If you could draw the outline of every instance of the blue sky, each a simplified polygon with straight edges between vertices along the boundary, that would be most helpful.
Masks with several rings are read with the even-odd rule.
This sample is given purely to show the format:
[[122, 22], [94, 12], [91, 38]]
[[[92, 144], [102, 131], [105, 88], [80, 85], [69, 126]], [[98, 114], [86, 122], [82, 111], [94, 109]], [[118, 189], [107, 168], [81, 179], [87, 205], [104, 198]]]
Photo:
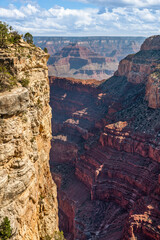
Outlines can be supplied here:
[[36, 36], [144, 36], [148, 36], [160, 34], [160, 0], [118, 0], [120, 1], [112, 0], [42, 0], [0, 0], [0, 20], [6, 22], [21, 33], [29, 32]]

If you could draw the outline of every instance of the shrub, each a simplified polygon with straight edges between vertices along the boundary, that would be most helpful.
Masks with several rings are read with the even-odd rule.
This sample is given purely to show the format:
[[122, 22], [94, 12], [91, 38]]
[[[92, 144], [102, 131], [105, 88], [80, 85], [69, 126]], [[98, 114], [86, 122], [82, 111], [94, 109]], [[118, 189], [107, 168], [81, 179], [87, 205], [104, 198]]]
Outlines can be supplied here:
[[48, 50], [45, 46], [44, 51], [46, 53], [48, 53]]
[[4, 92], [3, 91], [12, 89], [13, 87], [17, 85], [17, 80], [14, 76], [9, 73], [7, 69], [4, 65], [0, 65], [0, 92]]
[[5, 47], [7, 45], [7, 41], [9, 33], [8, 25], [7, 24], [0, 21], [0, 47]]
[[10, 221], [9, 221], [8, 217], [5, 217], [3, 220], [3, 221], [0, 226], [0, 239], [2, 240], [6, 240], [10, 238], [12, 234], [12, 230], [10, 225]]
[[24, 39], [27, 43], [32, 44], [33, 44], [33, 36], [28, 32], [24, 35]]
[[45, 240], [53, 240], [51, 239], [53, 238], [48, 235], [46, 235], [45, 238]]
[[54, 234], [54, 236], [52, 234], [52, 236], [46, 235], [44, 239], [45, 240], [52, 240], [53, 238], [54, 237], [55, 240], [67, 240], [64, 238], [63, 231], [55, 231]]
[[19, 42], [20, 38], [21, 40], [21, 35], [19, 35], [17, 31], [13, 31], [12, 27], [1, 21], [0, 22], [0, 47], [8, 47], [6, 46], [10, 43], [15, 43]]
[[55, 240], [65, 240], [64, 236], [63, 231], [56, 231], [54, 234], [54, 236]]
[[17, 31], [14, 31], [10, 33], [9, 42], [12, 43], [18, 43], [21, 38], [21, 34], [20, 36]]
[[19, 81], [23, 87], [27, 87], [29, 83], [29, 79], [27, 78], [23, 78], [19, 80]]

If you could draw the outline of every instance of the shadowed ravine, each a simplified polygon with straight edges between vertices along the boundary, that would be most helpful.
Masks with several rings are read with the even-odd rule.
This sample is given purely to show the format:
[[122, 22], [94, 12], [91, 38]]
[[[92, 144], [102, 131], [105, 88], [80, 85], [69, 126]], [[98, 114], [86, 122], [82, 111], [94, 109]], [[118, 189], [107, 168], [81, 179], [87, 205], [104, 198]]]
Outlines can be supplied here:
[[160, 227], [159, 223], [160, 209], [160, 173], [160, 126], [159, 122], [160, 116], [159, 71], [160, 39], [159, 35], [146, 40], [138, 53], [127, 57], [120, 62], [118, 70], [113, 77], [108, 80], [101, 83], [93, 80], [89, 82], [85, 81], [61, 78], [50, 77], [50, 88], [51, 92], [50, 103], [53, 112], [52, 125], [53, 132], [52, 147], [50, 155], [50, 163], [52, 175], [58, 187], [58, 197], [59, 207], [60, 227], [64, 232], [67, 239], [75, 239], [124, 240], [135, 239], [160, 240]]

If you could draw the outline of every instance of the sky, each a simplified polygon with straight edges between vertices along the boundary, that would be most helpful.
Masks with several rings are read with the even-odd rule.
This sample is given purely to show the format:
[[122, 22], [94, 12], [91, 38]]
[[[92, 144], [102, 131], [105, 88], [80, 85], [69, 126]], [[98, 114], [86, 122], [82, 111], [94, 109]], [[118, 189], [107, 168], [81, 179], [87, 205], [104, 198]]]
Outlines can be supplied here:
[[142, 36], [146, 37], [160, 34], [160, 0], [32, 0], [0, 0], [0, 20], [10, 25], [16, 30], [23, 34], [29, 32], [34, 36]]

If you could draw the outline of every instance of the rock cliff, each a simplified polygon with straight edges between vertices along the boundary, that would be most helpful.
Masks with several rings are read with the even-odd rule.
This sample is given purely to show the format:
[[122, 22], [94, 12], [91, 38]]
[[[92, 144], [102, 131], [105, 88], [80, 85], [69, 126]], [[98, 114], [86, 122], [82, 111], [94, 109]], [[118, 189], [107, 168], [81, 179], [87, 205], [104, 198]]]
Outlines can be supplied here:
[[144, 41], [139, 52], [128, 56], [120, 62], [118, 69], [118, 70], [115, 74], [115, 76], [126, 76], [128, 81], [136, 84], [141, 83], [145, 83], [146, 85], [146, 99], [149, 103], [148, 106], [152, 108], [160, 108], [159, 89], [160, 65], [160, 37], [159, 35], [148, 38]]
[[[128, 56], [120, 62], [118, 70], [113, 77], [108, 80], [101, 83], [92, 82], [87, 84], [84, 82], [78, 82], [72, 79], [50, 78], [51, 94], [51, 106], [54, 106], [53, 113], [53, 136], [52, 143], [58, 146], [57, 150], [52, 148], [50, 161], [52, 174], [58, 186], [58, 194], [60, 223], [60, 227], [64, 230], [67, 239], [120, 240], [138, 239], [155, 240], [160, 240], [160, 209], [159, 205], [160, 197], [160, 127], [159, 123], [160, 115], [159, 96], [160, 98], [159, 87], [160, 80], [159, 73], [159, 49], [160, 45], [159, 36], [153, 36], [145, 41], [138, 53]], [[68, 151], [72, 145], [73, 152]], [[60, 161], [59, 154], [62, 156]]]
[[49, 105], [49, 90], [47, 61], [49, 56], [40, 49], [30, 45], [20, 40], [18, 44], [11, 45], [4, 49], [0, 49], [0, 222], [2, 222], [4, 217], [8, 217], [12, 230], [12, 240], [38, 240], [47, 239], [53, 235], [58, 228], [57, 192], [55, 183], [52, 180], [49, 167], [49, 157], [51, 134], [51, 111]]

